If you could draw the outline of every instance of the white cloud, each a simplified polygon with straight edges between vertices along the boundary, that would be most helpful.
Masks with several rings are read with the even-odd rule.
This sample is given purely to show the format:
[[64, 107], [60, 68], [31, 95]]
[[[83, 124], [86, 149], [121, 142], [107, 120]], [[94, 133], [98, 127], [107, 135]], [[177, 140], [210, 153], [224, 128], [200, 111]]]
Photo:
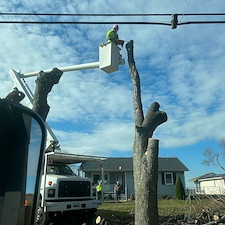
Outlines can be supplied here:
[[[224, 81], [223, 77], [225, 72], [224, 42], [225, 34], [222, 24], [211, 24], [206, 25], [183, 25], [174, 30], [167, 26], [131, 25], [120, 25], [119, 36], [126, 40], [135, 40], [134, 47], [136, 64], [141, 77], [143, 105], [145, 112], [153, 101], [159, 101], [161, 109], [167, 112], [169, 121], [158, 128], [155, 136], [161, 140], [163, 147], [180, 147], [193, 144], [208, 138], [218, 138], [224, 135], [225, 122], [223, 118], [225, 97], [224, 92]], [[59, 84], [55, 85], [48, 99], [51, 109], [47, 119], [53, 126], [62, 146], [73, 151], [106, 154], [114, 149], [126, 151], [132, 148], [133, 142], [133, 121], [132, 86], [128, 71], [127, 63], [119, 72], [108, 75], [98, 70], [92, 70], [76, 71], [63, 74]], [[0, 24], [2, 45], [0, 51], [1, 93], [2, 98], [12, 89], [13, 84], [8, 74], [9, 69], [18, 69], [24, 72], [28, 72], [98, 61], [98, 45], [105, 41], [105, 33], [113, 25], [6, 25]], [[225, 10], [224, 1], [212, 0], [206, 2], [202, 0], [197, 2], [176, 0], [172, 3], [166, 0], [154, 1], [141, 0], [137, 2], [123, 1], [95, 1], [63, 1], [49, 1], [38, 2], [24, 1], [18, 4], [17, 1], [3, 2], [0, 7], [1, 12], [21, 12], [28, 12], [51, 13], [146, 13], [220, 12]], [[108, 21], [128, 21], [128, 18], [103, 17], [79, 18], [73, 20]], [[171, 18], [167, 17], [144, 17], [139, 19], [143, 21], [160, 21], [169, 22]], [[201, 17], [179, 17], [183, 22]], [[28, 78], [27, 81], [33, 89], [35, 78]], [[60, 20], [71, 20], [69, 17], [60, 18]], [[125, 47], [121, 52], [127, 57]], [[136, 17], [129, 20], [137, 20], [140, 18]], [[31, 16], [25, 18], [32, 20]], [[69, 125], [60, 125], [64, 123]]]
[[66, 150], [70, 152], [76, 152], [77, 154], [98, 155], [108, 155], [114, 151], [112, 150], [123, 151], [129, 151], [132, 149], [133, 131], [133, 125], [130, 123], [125, 123], [121, 122], [119, 123], [113, 122], [115, 123], [104, 122], [104, 124], [99, 123], [94, 125], [95, 127], [92, 133], [67, 132], [58, 131], [54, 131], [61, 141], [62, 150]]

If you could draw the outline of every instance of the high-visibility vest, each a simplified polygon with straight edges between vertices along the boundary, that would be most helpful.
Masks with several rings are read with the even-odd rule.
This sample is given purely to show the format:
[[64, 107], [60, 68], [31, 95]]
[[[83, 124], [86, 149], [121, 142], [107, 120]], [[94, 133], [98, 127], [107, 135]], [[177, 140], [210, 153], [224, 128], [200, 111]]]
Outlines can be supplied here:
[[113, 30], [111, 30], [107, 32], [106, 39], [108, 39], [108, 41], [112, 41], [119, 40], [118, 34]]
[[97, 192], [102, 190], [102, 186], [100, 185], [99, 184], [96, 188]]

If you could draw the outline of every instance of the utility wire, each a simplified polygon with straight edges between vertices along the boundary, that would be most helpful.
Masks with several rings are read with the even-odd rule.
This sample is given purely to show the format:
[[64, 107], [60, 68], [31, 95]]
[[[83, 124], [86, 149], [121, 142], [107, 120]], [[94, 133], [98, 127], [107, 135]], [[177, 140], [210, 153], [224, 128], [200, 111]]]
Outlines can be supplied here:
[[[68, 16], [72, 17], [77, 16], [81, 17], [83, 16], [87, 17], [92, 16], [98, 16], [105, 17], [103, 16], [112, 17], [117, 17], [121, 16], [125, 17], [144, 16], [172, 16], [172, 20], [169, 22], [145, 22], [139, 21], [141, 22], [135, 21], [131, 22], [131, 21], [127, 22], [123, 21], [98, 22], [99, 21], [37, 21], [39, 20], [34, 21], [14, 20], [0, 20], [0, 24], [116, 24], [114, 23], [120, 24], [124, 24], [145, 25], [162, 25], [171, 26], [172, 24], [172, 29], [175, 29], [178, 25], [197, 24], [221, 24], [225, 23], [225, 21], [220, 20], [214, 21], [216, 20], [208, 21], [195, 21], [181, 22], [183, 18], [185, 16], [225, 16], [225, 13], [196, 13], [174, 14], [163, 13], [159, 14], [126, 14], [84, 14], [70, 14], [48, 13], [0, 13], [0, 16], [46, 16], [50, 17], [55, 16]], [[178, 20], [178, 16], [182, 16], [182, 18], [179, 22]]]
[[221, 24], [225, 23], [225, 21], [191, 21], [187, 22], [183, 22], [176, 24], [179, 25], [194, 24]]
[[129, 24], [146, 25], [171, 25], [170, 23], [156, 22], [114, 22], [96, 22], [74, 21], [0, 21], [0, 25], [1, 23], [4, 24], [12, 23], [16, 24], [20, 23], [21, 24], [116, 24], [114, 23], [121, 24]]
[[20, 16], [86, 16], [84, 17], [93, 16], [168, 16], [172, 14], [84, 14], [76, 13], [78, 14], [62, 13], [31, 13], [0, 13], [0, 15], [6, 15], [15, 16], [13, 15]]
[[[72, 21], [0, 21], [0, 24], [116, 24], [114, 23], [121, 24], [125, 24], [144, 25], [164, 25], [171, 26], [171, 23], [157, 22], [114, 22], [98, 22]], [[183, 22], [179, 23], [178, 21], [177, 25], [196, 24], [221, 24], [225, 23], [225, 21], [190, 21], [188, 22]]]
[[[140, 14], [131, 13], [119, 14], [84, 14], [76, 13], [78, 14], [64, 13], [0, 13], [0, 16], [8, 15], [9, 16], [87, 16], [85, 17], [92, 16], [129, 16], [127, 17], [134, 16], [169, 16], [172, 14], [166, 13], [160, 13]], [[179, 16], [210, 16], [208, 15], [214, 16], [218, 16], [225, 15], [225, 13], [185, 13], [185, 14], [183, 13], [179, 14], [179, 13], [175, 13]]]

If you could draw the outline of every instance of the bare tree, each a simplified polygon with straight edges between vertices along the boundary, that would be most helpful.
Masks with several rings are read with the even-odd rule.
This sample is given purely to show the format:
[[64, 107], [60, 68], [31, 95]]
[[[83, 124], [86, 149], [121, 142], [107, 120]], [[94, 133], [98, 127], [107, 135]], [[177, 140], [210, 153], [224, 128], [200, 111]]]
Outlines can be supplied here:
[[131, 78], [133, 85], [133, 104], [134, 108], [135, 128], [135, 137], [133, 149], [133, 157], [135, 192], [135, 225], [158, 225], [159, 221], [158, 215], [157, 194], [158, 161], [158, 154], [159, 142], [157, 139], [153, 139], [152, 137], [155, 130], [159, 125], [167, 121], [167, 114], [164, 112], [159, 110], [160, 106], [156, 101], [152, 104], [147, 112], [146, 116], [144, 116], [141, 98], [141, 94], [140, 77], [135, 65], [133, 50], [133, 41], [129, 41], [126, 45], [128, 56], [129, 70]]
[[221, 169], [225, 171], [225, 168], [219, 160], [221, 155], [224, 160], [225, 160], [225, 138], [223, 138], [219, 141], [219, 145], [221, 148], [221, 152], [219, 153], [217, 153], [211, 148], [210, 147], [206, 149], [205, 150], [203, 154], [205, 158], [202, 163], [208, 166], [213, 165], [218, 165]]

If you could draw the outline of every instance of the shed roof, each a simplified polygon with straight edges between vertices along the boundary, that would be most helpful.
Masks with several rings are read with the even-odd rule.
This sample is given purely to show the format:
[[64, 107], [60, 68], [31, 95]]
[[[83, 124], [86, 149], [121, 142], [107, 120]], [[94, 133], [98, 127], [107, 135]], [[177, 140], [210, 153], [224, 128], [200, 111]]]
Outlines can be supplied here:
[[[106, 171], [133, 171], [133, 158], [131, 157], [110, 157], [101, 162], [100, 163], [95, 161], [87, 162], [82, 163], [81, 167], [80, 168], [81, 170], [86, 172], [91, 171], [95, 171], [101, 168], [101, 164], [103, 167], [105, 172]], [[175, 172], [184, 171], [188, 171], [188, 169], [178, 158], [174, 157], [171, 157], [161, 158], [161, 156], [158, 160], [158, 171], [169, 172], [177, 171]]]
[[188, 181], [193, 182], [203, 180], [220, 178], [220, 179], [223, 178], [223, 179], [225, 178], [225, 174], [216, 174], [212, 172], [205, 174], [191, 179]]

